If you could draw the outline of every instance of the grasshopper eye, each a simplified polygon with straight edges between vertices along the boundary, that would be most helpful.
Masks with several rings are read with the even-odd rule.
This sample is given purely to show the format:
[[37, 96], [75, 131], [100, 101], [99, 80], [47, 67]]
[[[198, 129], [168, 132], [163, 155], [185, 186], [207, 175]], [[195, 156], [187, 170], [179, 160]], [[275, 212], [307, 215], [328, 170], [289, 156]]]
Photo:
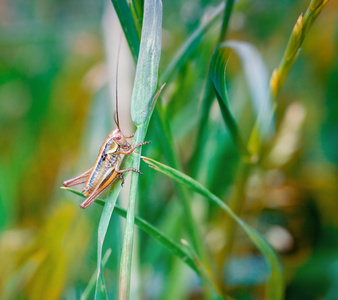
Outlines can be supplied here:
[[118, 140], [121, 140], [121, 136], [118, 136], [114, 139]]

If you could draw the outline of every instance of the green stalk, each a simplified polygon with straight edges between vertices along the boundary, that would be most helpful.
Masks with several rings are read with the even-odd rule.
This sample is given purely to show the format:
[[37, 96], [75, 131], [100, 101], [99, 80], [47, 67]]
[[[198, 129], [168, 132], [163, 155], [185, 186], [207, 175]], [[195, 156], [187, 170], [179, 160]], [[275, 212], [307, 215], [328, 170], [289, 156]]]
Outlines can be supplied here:
[[[134, 227], [135, 217], [136, 201], [138, 188], [138, 184], [139, 174], [135, 172], [132, 172], [130, 191], [127, 214], [126, 219], [126, 226], [123, 243], [120, 267], [119, 294], [119, 299], [129, 299], [130, 283], [131, 273], [132, 251], [133, 247]], [[150, 104], [148, 109], [148, 113], [143, 125], [139, 125], [134, 137], [134, 144], [142, 143], [144, 141], [152, 113], [154, 109], [155, 104], [164, 86], [164, 84], [156, 94]], [[132, 157], [132, 168], [139, 169], [140, 163], [140, 152], [139, 148], [133, 152], [137, 154]], [[141, 46], [141, 56], [143, 52], [144, 53]], [[135, 104], [134, 109], [135, 107], [139, 108], [139, 106]]]
[[[130, 284], [131, 272], [132, 252], [133, 246], [134, 228], [134, 224], [136, 204], [138, 185], [139, 174], [135, 172], [132, 172], [131, 179], [130, 194], [129, 198], [124, 237], [122, 251], [120, 266], [119, 293], [119, 299], [129, 299]], [[135, 134], [134, 140], [136, 144], [143, 142], [146, 134], [146, 129], [144, 126], [140, 126], [137, 130]], [[134, 153], [132, 160], [132, 168], [139, 169], [140, 161], [140, 151], [138, 148]]]
[[232, 0], [227, 0], [226, 3], [225, 11], [224, 13], [222, 25], [221, 32], [219, 39], [219, 43], [225, 41], [228, 30], [230, 18], [233, 8], [234, 2], [236, 1]]
[[[157, 99], [164, 86], [154, 95], [156, 89], [158, 77], [158, 69], [161, 52], [162, 11], [162, 2], [159, 0], [144, 0], [144, 11], [141, 38], [133, 90], [131, 101], [131, 115], [133, 122], [137, 127], [133, 142], [134, 146], [144, 141], [152, 113]], [[131, 271], [134, 229], [136, 203], [139, 174], [132, 171], [130, 191], [126, 221], [125, 232], [123, 242], [120, 266], [119, 289], [119, 300], [129, 299], [130, 289]], [[132, 158], [132, 168], [139, 169], [140, 161], [140, 149], [136, 149]]]
[[303, 42], [305, 37], [316, 18], [328, 2], [328, 0], [312, 0], [304, 16], [301, 13], [297, 20], [296, 24], [295, 24], [287, 45], [281, 61], [277, 69], [274, 70], [270, 80], [270, 84], [272, 95], [276, 99], [283, 84], [300, 51], [300, 48]]

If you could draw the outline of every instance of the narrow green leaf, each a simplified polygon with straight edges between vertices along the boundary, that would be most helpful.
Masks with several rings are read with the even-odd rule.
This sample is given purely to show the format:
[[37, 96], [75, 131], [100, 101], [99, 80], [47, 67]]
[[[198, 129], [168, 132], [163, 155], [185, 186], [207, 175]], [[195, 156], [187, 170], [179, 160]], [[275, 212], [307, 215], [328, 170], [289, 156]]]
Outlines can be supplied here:
[[119, 193], [121, 189], [120, 184], [116, 185], [118, 186], [114, 185], [115, 187], [105, 203], [101, 216], [98, 229], [98, 234], [97, 257], [97, 279], [95, 293], [95, 299], [107, 299], [107, 293], [103, 273], [102, 253], [104, 240], [107, 232], [108, 227], [116, 202]]
[[144, 12], [139, 57], [136, 70], [135, 80], [131, 102], [131, 114], [133, 122], [136, 126], [140, 126], [144, 124], [149, 111], [150, 105], [156, 90], [158, 77], [158, 69], [161, 51], [162, 14], [162, 5], [161, 1], [149, 1], [144, 2]]
[[227, 0], [224, 14], [223, 19], [219, 41], [220, 42], [224, 41], [226, 39], [226, 35], [228, 31], [229, 24], [231, 13], [232, 15], [233, 6], [235, 1], [233, 0]]
[[211, 202], [217, 205], [225, 211], [247, 234], [251, 240], [260, 250], [270, 270], [270, 276], [267, 283], [266, 292], [266, 299], [278, 300], [283, 298], [283, 281], [281, 267], [275, 253], [263, 237], [255, 230], [248, 225], [240, 218], [236, 215], [233, 212], [222, 200], [213, 194], [198, 182], [190, 177], [174, 169], [169, 167], [149, 158], [143, 157], [143, 160], [151, 167], [180, 183], [184, 184], [194, 191], [205, 197]]
[[226, 90], [225, 77], [225, 70], [228, 58], [228, 51], [222, 48], [217, 48], [213, 55], [210, 65], [210, 76], [216, 95], [224, 121], [229, 130], [230, 134], [240, 153], [244, 156], [250, 156], [247, 150], [244, 142], [242, 138], [235, 120], [231, 113], [228, 103]]
[[260, 134], [263, 139], [273, 133], [273, 125], [272, 121], [273, 111], [273, 107], [269, 91], [269, 77], [267, 68], [261, 55], [255, 47], [249, 43], [241, 41], [230, 40], [232, 41], [223, 42], [219, 45], [219, 49], [231, 49], [237, 54], [241, 62], [247, 82], [254, 110], [255, 111], [258, 129]]
[[142, 25], [143, 17], [143, 5], [144, 5], [143, 1], [137, 0], [133, 0], [129, 2], [129, 6], [134, 19], [135, 27], [137, 31], [139, 36], [141, 36]]
[[112, 0], [113, 5], [120, 21], [122, 27], [132, 54], [135, 62], [136, 62], [138, 57], [140, 44], [140, 39], [133, 20], [132, 14], [126, 0]]
[[182, 68], [182, 65], [184, 65], [190, 56], [196, 49], [200, 43], [201, 39], [205, 34], [218, 20], [218, 18], [224, 9], [224, 2], [217, 6], [213, 12], [207, 17], [201, 19], [205, 20], [190, 36], [185, 42], [179, 49], [176, 53], [160, 76], [160, 82], [170, 82], [173, 76], [176, 72]]
[[[199, 273], [198, 269], [191, 255], [184, 250], [186, 247], [175, 242], [174, 241], [148, 222], [139, 216], [135, 216], [135, 225], [136, 225], [155, 240], [164, 246], [165, 248], [176, 256], [189, 266], [192, 270], [196, 271], [198, 275]], [[125, 219], [127, 215], [127, 211], [115, 204], [114, 212]], [[79, 192], [69, 188], [62, 188], [73, 193], [83, 198], [86, 198], [83, 194]], [[105, 205], [105, 201], [96, 198], [95, 203], [103, 206]], [[105, 258], [103, 258], [102, 263], [103, 267], [105, 264]], [[88, 287], [85, 289], [89, 289]]]
[[[154, 104], [159, 93], [154, 96], [157, 84], [158, 76], [158, 69], [161, 51], [162, 10], [162, 2], [159, 0], [146, 0], [144, 3], [144, 11], [139, 55], [136, 68], [136, 72], [134, 85], [131, 102], [131, 113], [132, 119], [137, 128], [134, 139], [134, 145], [144, 141]], [[128, 208], [120, 265], [119, 288], [119, 299], [129, 299], [130, 287], [131, 269], [134, 229], [136, 202], [138, 186], [138, 180], [139, 174], [132, 171]], [[139, 154], [141, 150], [139, 148], [134, 151], [135, 155], [131, 155], [132, 167], [139, 170], [140, 160]]]

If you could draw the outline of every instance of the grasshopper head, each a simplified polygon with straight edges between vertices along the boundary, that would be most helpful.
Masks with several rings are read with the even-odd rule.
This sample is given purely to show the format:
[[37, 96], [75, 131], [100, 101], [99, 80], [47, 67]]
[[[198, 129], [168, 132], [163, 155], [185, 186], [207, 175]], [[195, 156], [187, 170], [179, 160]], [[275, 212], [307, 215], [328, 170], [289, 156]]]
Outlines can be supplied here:
[[123, 148], [129, 148], [130, 146], [122, 132], [121, 133], [120, 129], [116, 129], [110, 134], [112, 134], [112, 138], [117, 144]]

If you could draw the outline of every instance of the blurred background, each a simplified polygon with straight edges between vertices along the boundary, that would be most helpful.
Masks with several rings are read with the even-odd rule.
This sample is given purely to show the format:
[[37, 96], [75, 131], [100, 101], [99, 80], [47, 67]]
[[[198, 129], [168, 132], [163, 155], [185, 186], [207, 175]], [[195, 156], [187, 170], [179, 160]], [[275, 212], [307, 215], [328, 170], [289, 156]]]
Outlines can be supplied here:
[[[62, 182], [90, 168], [106, 135], [113, 129], [116, 53], [121, 30], [110, 1], [44, 1], [0, 0], [0, 274], [0, 293], [3, 299], [47, 299], [79, 299], [96, 267], [97, 227], [102, 207], [94, 204], [85, 211], [79, 208], [80, 198], [60, 189]], [[318, 18], [305, 39], [302, 49], [281, 91], [276, 116], [277, 131], [272, 148], [260, 165], [253, 169], [245, 185], [245, 204], [240, 215], [267, 238], [280, 257], [286, 286], [286, 299], [338, 299], [338, 57], [338, 34], [337, 1], [330, 1]], [[200, 105], [206, 82], [208, 65], [219, 34], [220, 20], [203, 37], [197, 49], [186, 64], [178, 68], [163, 97], [177, 152], [186, 172], [197, 179], [226, 202], [236, 186], [240, 158], [222, 121], [217, 104], [212, 106], [206, 139], [200, 141], [203, 156], [198, 165], [191, 167], [200, 116]], [[279, 63], [293, 27], [300, 13], [305, 11], [310, 1], [303, 0], [242, 0], [237, 3], [230, 21], [228, 38], [250, 42], [261, 54], [270, 73]], [[135, 276], [132, 282], [132, 299], [203, 299], [199, 279], [180, 261], [144, 233], [139, 233], [135, 249]], [[234, 245], [229, 260], [219, 266], [223, 275], [224, 291], [235, 299], [261, 299], [267, 271], [261, 256], [242, 231], [236, 229]], [[182, 209], [171, 181], [142, 165], [138, 214], [179, 242], [186, 234], [176, 212]], [[161, 73], [179, 48], [220, 2], [203, 0], [164, 0]], [[238, 58], [232, 54], [227, 67], [229, 101], [244, 136], [248, 137], [254, 121], [246, 84]], [[196, 208], [205, 242], [216, 263], [224, 246], [223, 215], [215, 208], [203, 203]], [[129, 105], [135, 67], [127, 44], [123, 39], [119, 71], [120, 118], [125, 135], [134, 131], [130, 120]], [[123, 222], [115, 215], [111, 221], [105, 247], [113, 249], [106, 268], [106, 282], [112, 300], [116, 297]], [[142, 150], [145, 155], [166, 163], [157, 124], [152, 121], [147, 139], [153, 143]], [[125, 207], [124, 196], [126, 187], [119, 202]], [[199, 172], [190, 171], [198, 166]]]

